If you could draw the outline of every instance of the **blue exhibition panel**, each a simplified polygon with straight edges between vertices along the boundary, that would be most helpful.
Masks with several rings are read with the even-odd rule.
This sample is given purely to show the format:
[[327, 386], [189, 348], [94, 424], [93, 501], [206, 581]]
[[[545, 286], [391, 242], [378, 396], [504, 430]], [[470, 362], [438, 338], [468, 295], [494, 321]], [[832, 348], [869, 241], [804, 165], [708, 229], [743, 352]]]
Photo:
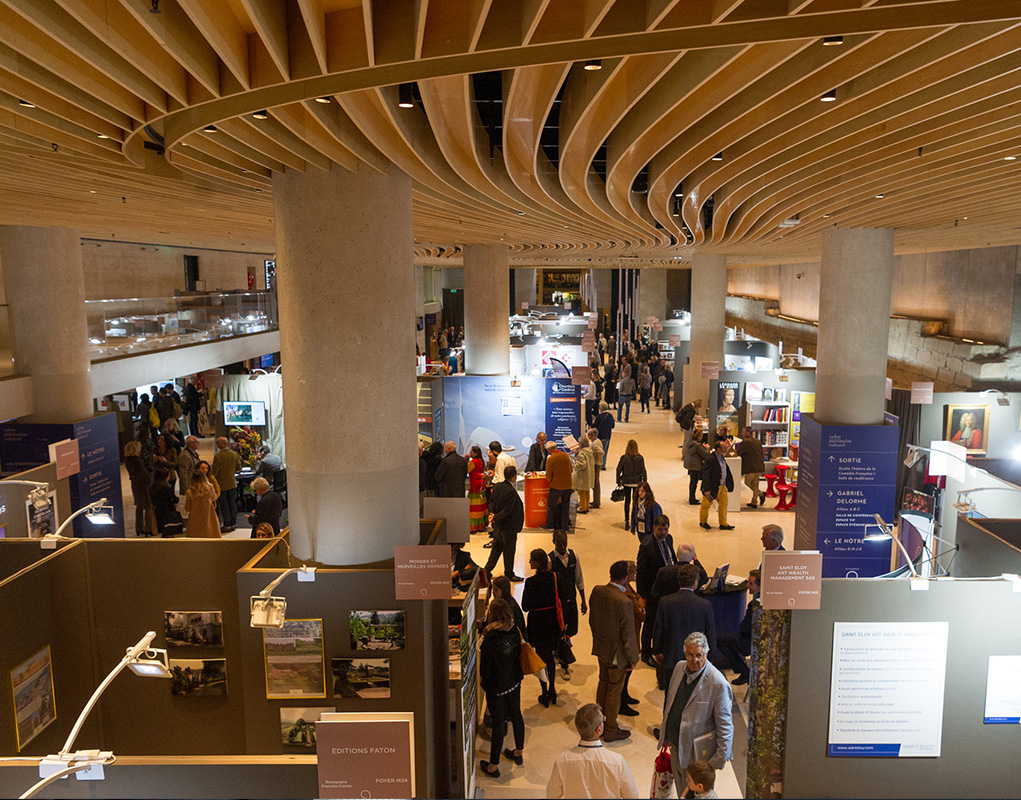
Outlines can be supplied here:
[[816, 549], [823, 553], [823, 577], [871, 577], [887, 573], [890, 569], [891, 541], [865, 542], [864, 538], [866, 527], [875, 525], [874, 515], [879, 514], [892, 524], [896, 505], [896, 480], [898, 456], [899, 428], [895, 425], [860, 426], [842, 425], [823, 425], [805, 414], [802, 419], [796, 518], [796, 540], [801, 543], [814, 541]]

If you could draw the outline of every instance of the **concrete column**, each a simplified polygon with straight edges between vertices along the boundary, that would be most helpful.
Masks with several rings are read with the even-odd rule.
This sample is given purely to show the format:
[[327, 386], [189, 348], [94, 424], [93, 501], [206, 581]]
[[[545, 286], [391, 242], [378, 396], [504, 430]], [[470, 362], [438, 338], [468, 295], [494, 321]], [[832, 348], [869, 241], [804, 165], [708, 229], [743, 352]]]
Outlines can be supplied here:
[[31, 375], [34, 411], [31, 421], [52, 423], [77, 421], [93, 416], [92, 388], [80, 236], [77, 232], [64, 228], [9, 226], [0, 228], [0, 260], [4, 267], [4, 281], [9, 309], [15, 363], [19, 373]]
[[610, 269], [592, 268], [590, 272], [593, 282], [595, 293], [595, 300], [597, 308], [607, 309], [611, 306], [612, 300], [612, 288], [611, 279], [614, 272]]
[[419, 542], [416, 442], [416, 399], [413, 367], [415, 294], [410, 178], [393, 166], [386, 176], [362, 165], [353, 173], [334, 165], [332, 170], [287, 171], [275, 175], [273, 184], [287, 454], [291, 548], [296, 557], [330, 565], [352, 565], [392, 558], [394, 545]]
[[816, 382], [816, 419], [825, 424], [848, 424], [877, 425], [883, 423], [894, 252], [894, 229], [844, 229], [830, 228], [823, 232], [822, 247]]
[[530, 309], [536, 305], [537, 270], [533, 268], [531, 269], [515, 269], [515, 312], [520, 311], [522, 303], [528, 303]]
[[509, 356], [510, 352], [508, 314], [509, 282], [509, 249], [502, 245], [466, 245], [464, 249], [465, 317], [465, 372], [470, 375], [509, 375]]
[[638, 318], [640, 325], [645, 325], [648, 316], [654, 316], [661, 321], [667, 318], [667, 269], [642, 269], [639, 297], [639, 311]]
[[727, 284], [726, 264], [727, 260], [725, 255], [696, 254], [693, 258], [692, 267], [691, 336], [688, 367], [684, 370], [683, 404], [701, 397], [704, 402], [703, 409], [707, 409], [713, 403], [709, 396], [709, 381], [701, 378], [701, 361], [717, 361], [722, 367], [724, 360], [725, 320], [725, 307]]

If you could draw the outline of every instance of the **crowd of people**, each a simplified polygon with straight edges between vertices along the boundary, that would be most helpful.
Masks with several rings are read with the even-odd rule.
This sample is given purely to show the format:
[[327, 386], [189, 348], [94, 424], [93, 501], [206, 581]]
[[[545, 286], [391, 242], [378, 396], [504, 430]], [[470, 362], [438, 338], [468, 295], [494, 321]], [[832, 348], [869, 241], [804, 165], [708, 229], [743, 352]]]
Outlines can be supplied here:
[[[135, 437], [124, 446], [124, 463], [130, 483], [135, 507], [135, 536], [186, 536], [194, 538], [216, 538], [236, 530], [239, 510], [237, 474], [242, 470], [241, 458], [225, 436], [216, 438], [212, 463], [199, 456], [199, 437], [181, 432], [182, 418], [187, 416], [190, 431], [201, 430], [198, 417], [201, 403], [195, 384], [186, 383], [182, 397], [171, 384], [140, 395], [137, 408]], [[254, 538], [269, 538], [279, 535], [284, 499], [270, 487], [274, 473], [283, 467], [280, 457], [272, 454], [268, 445], [259, 447], [251, 488], [257, 499], [254, 510], [247, 517]]]
[[[567, 679], [576, 657], [571, 646], [582, 616], [588, 615], [599, 678], [595, 701], [579, 710], [575, 722], [582, 741], [555, 763], [548, 787], [548, 797], [635, 797], [634, 786], [626, 760], [598, 751], [599, 743], [627, 740], [631, 734], [619, 721], [638, 714], [627, 684], [640, 661], [653, 668], [664, 697], [662, 722], [655, 732], [661, 746], [670, 745], [672, 777], [680, 797], [714, 797], [715, 773], [731, 758], [733, 685], [748, 684], [752, 617], [758, 605], [759, 570], [751, 570], [746, 581], [752, 600], [736, 632], [717, 632], [711, 603], [703, 594], [710, 580], [690, 541], [674, 545], [669, 520], [658, 503], [637, 440], [629, 439], [614, 468], [616, 499], [623, 500], [624, 528], [636, 538], [636, 558], [613, 563], [606, 583], [586, 591], [580, 556], [568, 546], [573, 514], [584, 514], [601, 506], [600, 473], [605, 470], [614, 420], [604, 399], [590, 429], [578, 438], [576, 447], [564, 448], [539, 431], [529, 450], [526, 472], [544, 472], [549, 485], [544, 529], [552, 531], [552, 550], [531, 550], [520, 606], [514, 600], [511, 583], [523, 580], [513, 569], [517, 536], [525, 526], [522, 500], [514, 486], [518, 467], [497, 441], [491, 442], [485, 457], [478, 446], [459, 456], [454, 441], [420, 450], [420, 489], [443, 496], [470, 496], [472, 532], [490, 535], [491, 556], [481, 569], [492, 588], [482, 644], [481, 678], [493, 722], [492, 750], [480, 767], [485, 775], [499, 776], [501, 758], [521, 765], [525, 730], [521, 714], [521, 689], [525, 676], [513, 654], [527, 641], [545, 666], [538, 674], [541, 707], [558, 705], [557, 670]], [[762, 446], [747, 428], [736, 442], [727, 431], [719, 431], [711, 449], [697, 424], [701, 400], [682, 406], [677, 416], [685, 437], [683, 464], [691, 475], [690, 502], [699, 505], [700, 525], [709, 529], [708, 512], [716, 507], [720, 530], [732, 530], [725, 513], [736, 482], [724, 458], [734, 449], [742, 460], [742, 473], [752, 491], [752, 508], [761, 503]], [[765, 549], [782, 549], [783, 531], [777, 524], [764, 526], [761, 540]], [[457, 545], [456, 565], [467, 567], [472, 558]], [[513, 732], [515, 748], [502, 749], [506, 729]], [[722, 672], [728, 668], [735, 673], [730, 684]], [[494, 575], [502, 555], [504, 575]]]

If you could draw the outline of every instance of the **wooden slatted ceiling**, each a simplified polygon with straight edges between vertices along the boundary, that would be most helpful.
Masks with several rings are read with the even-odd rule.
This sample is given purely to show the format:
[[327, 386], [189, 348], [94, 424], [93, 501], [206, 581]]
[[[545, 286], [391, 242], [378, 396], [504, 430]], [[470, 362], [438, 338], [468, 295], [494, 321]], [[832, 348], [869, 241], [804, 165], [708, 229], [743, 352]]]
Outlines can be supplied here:
[[[816, 259], [821, 231], [832, 225], [895, 227], [900, 252], [1021, 243], [1021, 5], [1015, 0], [293, 0], [159, 0], [155, 14], [152, 0], [0, 0], [0, 223], [73, 225], [84, 235], [272, 251], [272, 176], [282, 170], [399, 166], [412, 177], [416, 257], [434, 263], [459, 260], [463, 243], [505, 242], [518, 263], [615, 265], [625, 253], [653, 265], [676, 264], [697, 249], [730, 254], [736, 264]], [[471, 73], [502, 71], [502, 94], [484, 98], [492, 128], [479, 115]], [[414, 108], [399, 108], [397, 83], [416, 82]], [[143, 148], [147, 127], [166, 144], [166, 156]], [[600, 59], [601, 71], [582, 70], [587, 59]], [[825, 47], [821, 38], [835, 35], [843, 44]]]

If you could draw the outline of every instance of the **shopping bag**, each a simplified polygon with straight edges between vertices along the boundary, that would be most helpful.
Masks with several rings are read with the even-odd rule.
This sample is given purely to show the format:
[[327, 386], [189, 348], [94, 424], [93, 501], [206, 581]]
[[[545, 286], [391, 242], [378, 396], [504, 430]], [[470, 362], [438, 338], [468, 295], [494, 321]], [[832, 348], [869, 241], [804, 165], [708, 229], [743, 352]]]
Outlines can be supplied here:
[[668, 746], [664, 746], [655, 759], [650, 796], [654, 800], [661, 798], [673, 798], [675, 787], [672, 770], [670, 750]]
[[529, 675], [537, 673], [545, 667], [545, 663], [530, 644], [522, 637], [521, 642], [520, 655], [521, 667], [524, 674]]

